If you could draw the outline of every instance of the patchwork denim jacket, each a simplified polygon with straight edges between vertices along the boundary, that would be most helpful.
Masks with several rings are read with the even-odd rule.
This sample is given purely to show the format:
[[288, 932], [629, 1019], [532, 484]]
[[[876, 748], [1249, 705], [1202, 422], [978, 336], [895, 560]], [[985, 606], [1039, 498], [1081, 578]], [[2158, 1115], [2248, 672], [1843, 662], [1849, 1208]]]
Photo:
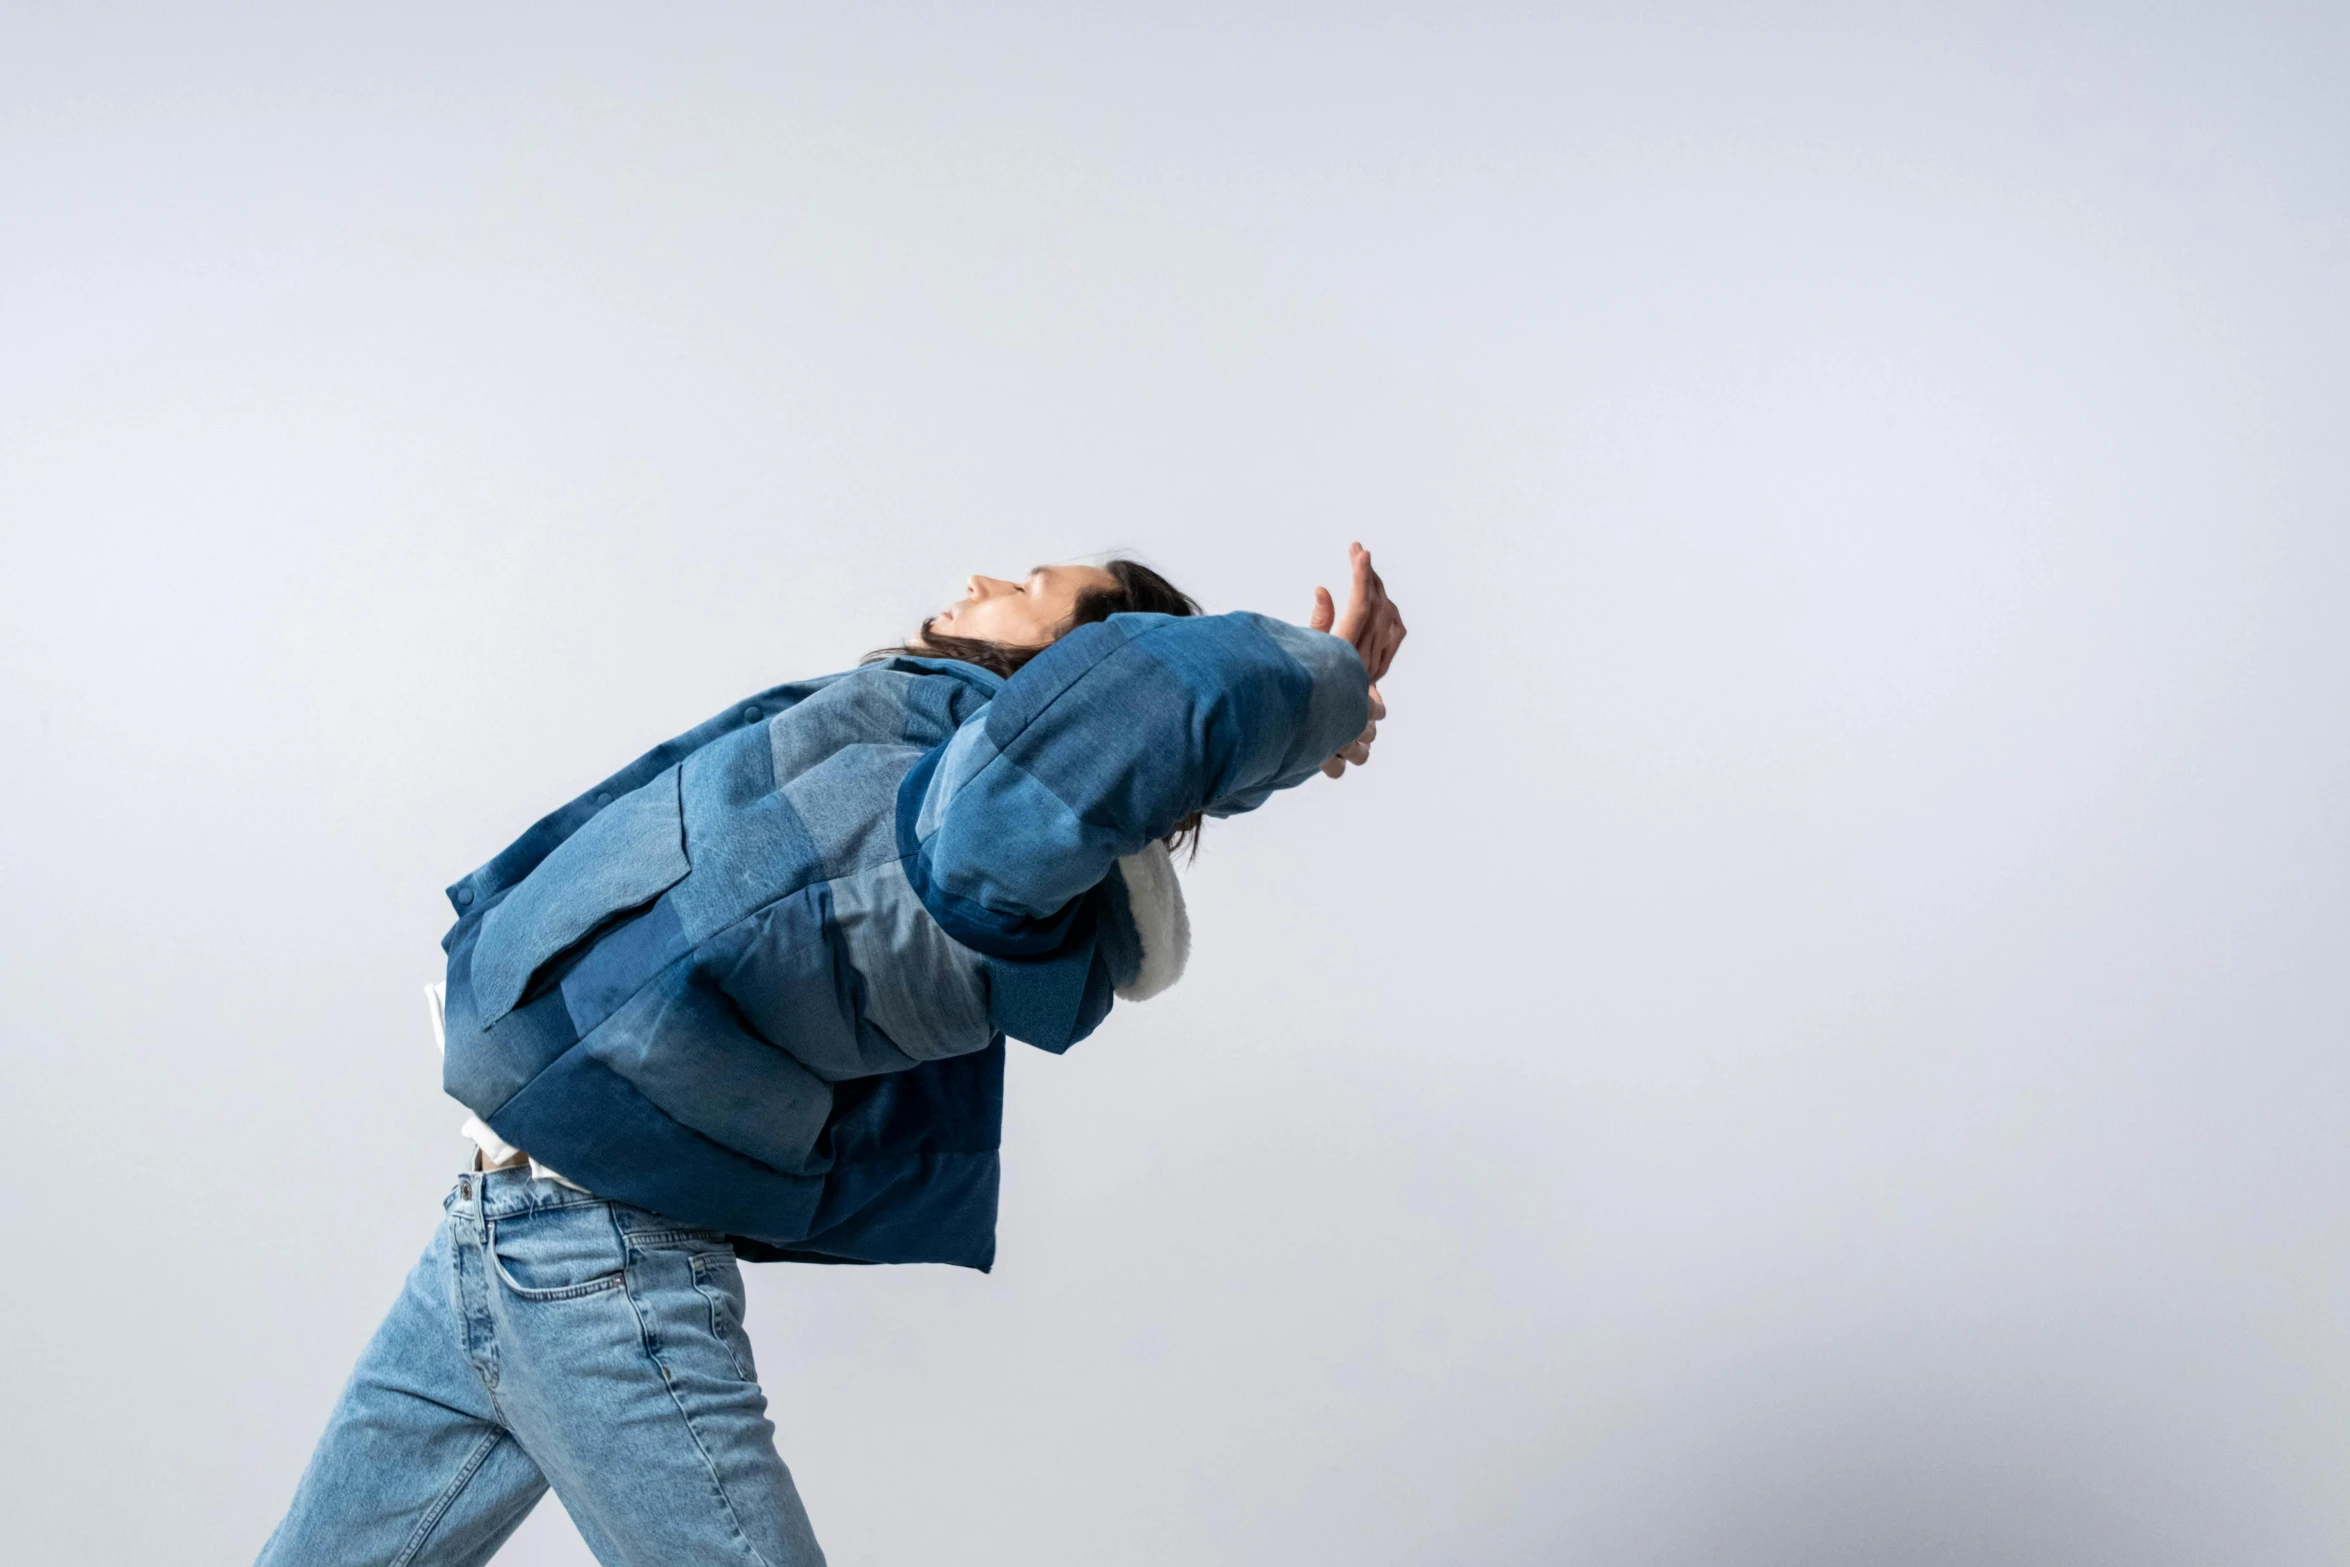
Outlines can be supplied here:
[[650, 752], [540, 822], [448, 892], [459, 918], [447, 937], [445, 1087], [506, 1140], [597, 1193], [731, 1233], [745, 1257], [817, 1261], [993, 1264], [1004, 1038], [1060, 1052], [1098, 1027], [1117, 993], [1164, 969], [1119, 868], [1196, 810], [1231, 816], [1307, 778], [1367, 722], [1367, 680], [1353, 649], [1337, 638], [1247, 613], [1185, 618], [1130, 613], [1075, 630], [1006, 680], [964, 662], [900, 657], [762, 692]]

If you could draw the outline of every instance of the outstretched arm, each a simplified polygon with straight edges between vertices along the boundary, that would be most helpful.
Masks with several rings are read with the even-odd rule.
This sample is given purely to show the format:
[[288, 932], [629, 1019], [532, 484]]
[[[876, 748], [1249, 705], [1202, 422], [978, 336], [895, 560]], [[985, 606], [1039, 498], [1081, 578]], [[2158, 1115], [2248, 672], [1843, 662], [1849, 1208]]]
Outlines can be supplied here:
[[909, 878], [927, 908], [956, 939], [995, 956], [1028, 956], [1054, 950], [1074, 899], [1101, 880], [1115, 859], [1137, 851], [1196, 810], [1219, 817], [1253, 809], [1277, 791], [1366, 758], [1380, 706], [1368, 680], [1386, 668], [1405, 630], [1365, 551], [1354, 547], [1355, 581], [1345, 615], [1302, 628], [1247, 613], [1193, 618], [1127, 614], [1073, 631], [1021, 669], [988, 708], [910, 774], [901, 791], [899, 833]]
[[989, 706], [908, 776], [900, 797], [899, 836], [909, 878], [934, 917], [959, 941], [996, 956], [1026, 956], [1057, 947], [1061, 916], [1123, 856], [1136, 852], [1194, 811], [1221, 816], [1253, 809], [1275, 792], [1303, 781], [1364, 727], [1370, 709], [1365, 671], [1354, 649], [1331, 634], [1242, 613], [1194, 618], [1123, 614], [1069, 634], [1021, 669]]

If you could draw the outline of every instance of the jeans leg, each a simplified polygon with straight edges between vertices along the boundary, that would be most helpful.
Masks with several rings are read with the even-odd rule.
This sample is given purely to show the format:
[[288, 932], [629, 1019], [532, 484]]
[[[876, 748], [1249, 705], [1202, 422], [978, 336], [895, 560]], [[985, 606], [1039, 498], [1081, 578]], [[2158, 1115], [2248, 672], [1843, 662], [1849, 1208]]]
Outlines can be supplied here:
[[506, 1429], [467, 1350], [458, 1304], [449, 1225], [444, 1222], [361, 1357], [327, 1424], [286, 1517], [261, 1552], [257, 1567], [467, 1567], [488, 1561], [547, 1489], [542, 1473]]
[[733, 1252], [715, 1234], [668, 1229], [640, 1210], [602, 1203], [499, 1221], [488, 1284], [499, 1352], [499, 1404], [512, 1430], [542, 1469], [590, 1547], [607, 1567], [668, 1567], [672, 1564], [731, 1562], [750, 1567], [822, 1567], [823, 1559], [789, 1470], [779, 1456], [741, 1323], [742, 1285]]

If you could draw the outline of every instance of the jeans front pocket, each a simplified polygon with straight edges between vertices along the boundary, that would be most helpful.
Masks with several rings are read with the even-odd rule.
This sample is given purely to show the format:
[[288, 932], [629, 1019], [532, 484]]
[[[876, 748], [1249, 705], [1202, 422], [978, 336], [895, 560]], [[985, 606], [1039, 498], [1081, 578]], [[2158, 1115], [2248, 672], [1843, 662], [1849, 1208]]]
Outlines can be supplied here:
[[531, 1210], [491, 1221], [490, 1262], [501, 1283], [513, 1295], [526, 1301], [551, 1302], [582, 1298], [620, 1287], [625, 1281], [626, 1254], [605, 1204], [584, 1203], [566, 1207]]

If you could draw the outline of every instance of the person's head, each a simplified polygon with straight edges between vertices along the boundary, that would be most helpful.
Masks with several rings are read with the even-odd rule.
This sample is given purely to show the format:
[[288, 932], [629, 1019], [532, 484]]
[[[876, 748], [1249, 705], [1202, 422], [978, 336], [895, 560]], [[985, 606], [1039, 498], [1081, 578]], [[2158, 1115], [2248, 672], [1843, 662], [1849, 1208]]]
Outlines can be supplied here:
[[1183, 616], [1200, 614], [1200, 606], [1154, 570], [1130, 560], [1115, 559], [1102, 566], [1041, 565], [1019, 581], [978, 576], [968, 578], [964, 598], [926, 621], [902, 649], [886, 650], [970, 662], [1007, 677], [1066, 633], [1120, 612], [1151, 612]]
[[[1124, 612], [1151, 612], [1185, 617], [1201, 613], [1200, 605], [1152, 569], [1130, 560], [1114, 559], [1099, 567], [1064, 565], [1038, 567], [1020, 582], [973, 575], [961, 600], [928, 620], [904, 646], [877, 650], [870, 658], [906, 655], [952, 659], [974, 664], [1007, 678], [1051, 644], [1077, 628]], [[1170, 849], [1187, 847], [1196, 855], [1202, 818], [1197, 811], [1180, 821], [1166, 840]]]

